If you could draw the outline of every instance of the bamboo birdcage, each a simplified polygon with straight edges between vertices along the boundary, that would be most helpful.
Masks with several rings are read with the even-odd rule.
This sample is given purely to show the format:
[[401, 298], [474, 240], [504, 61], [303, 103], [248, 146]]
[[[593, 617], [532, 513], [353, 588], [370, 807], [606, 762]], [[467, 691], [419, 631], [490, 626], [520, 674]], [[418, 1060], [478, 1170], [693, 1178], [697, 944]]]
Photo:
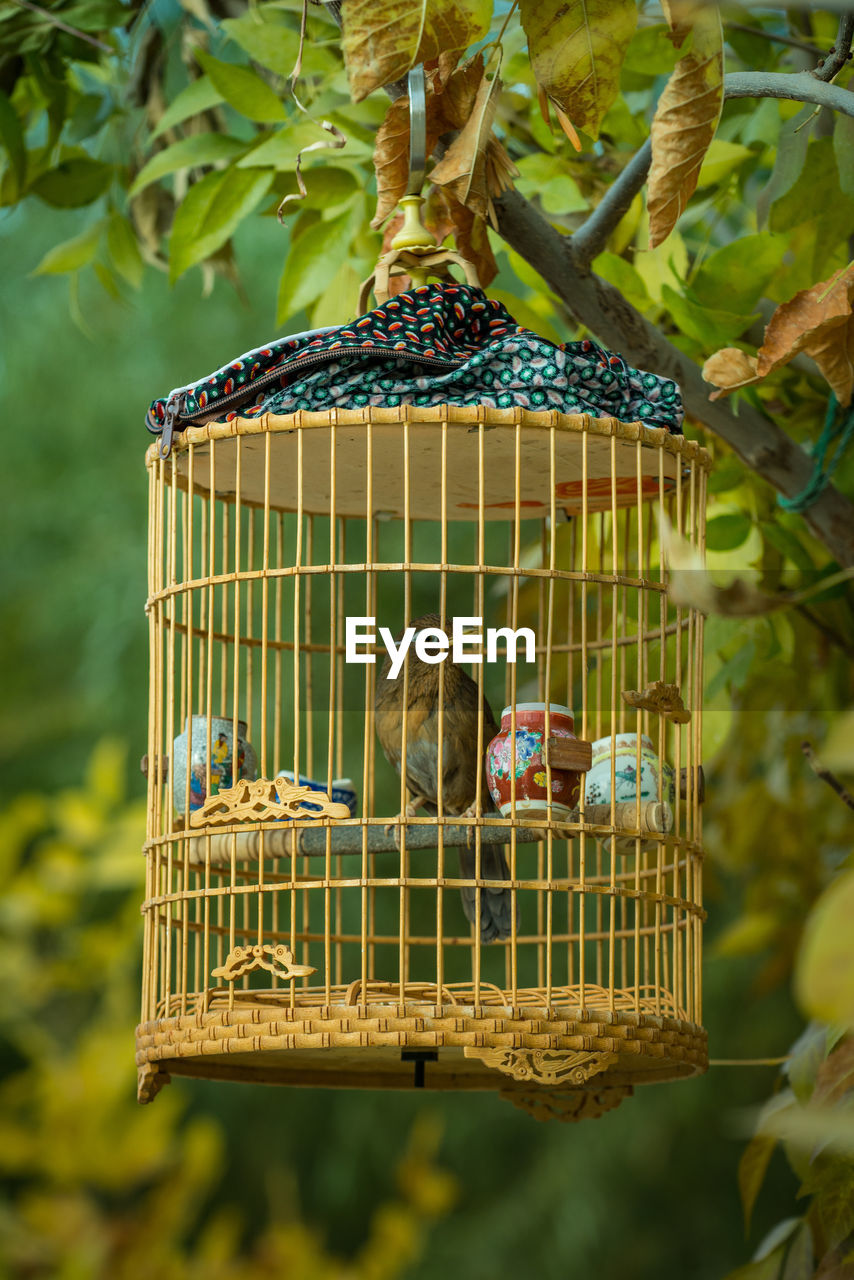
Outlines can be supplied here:
[[[141, 1100], [149, 1100], [172, 1074], [305, 1085], [493, 1089], [539, 1116], [598, 1116], [642, 1083], [691, 1076], [708, 1064], [701, 1020], [701, 768], [702, 616], [669, 601], [658, 527], [663, 512], [694, 547], [703, 546], [708, 456], [696, 443], [633, 423], [513, 409], [401, 406], [263, 416], [188, 428], [166, 459], [150, 448], [149, 616], [151, 656], [143, 1010], [137, 1040]], [[407, 789], [378, 749], [373, 696], [381, 666], [345, 663], [345, 617], [370, 616], [394, 631], [426, 611], [482, 617], [485, 625], [534, 628], [537, 663], [471, 667], [494, 709], [529, 698], [571, 705], [584, 740], [627, 731], [647, 734], [678, 776], [671, 831], [650, 829], [639, 804], [584, 807], [564, 821], [481, 816], [405, 817]], [[219, 809], [188, 814], [188, 797], [176, 796], [168, 758], [189, 716], [245, 721], [262, 781], [227, 791]], [[485, 944], [461, 913], [456, 846], [474, 847], [478, 890], [481, 851], [498, 833], [506, 846], [518, 916], [506, 941]], [[281, 769], [320, 780], [351, 777], [358, 793], [358, 816], [299, 811], [299, 795], [272, 783]]]

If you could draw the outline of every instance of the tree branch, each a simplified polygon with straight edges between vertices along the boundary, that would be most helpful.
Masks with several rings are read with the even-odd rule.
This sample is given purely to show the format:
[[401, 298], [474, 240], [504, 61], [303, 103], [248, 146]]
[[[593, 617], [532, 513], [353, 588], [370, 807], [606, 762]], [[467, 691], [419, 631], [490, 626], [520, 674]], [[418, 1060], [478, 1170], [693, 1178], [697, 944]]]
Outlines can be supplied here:
[[854, 39], [854, 13], [843, 13], [840, 18], [839, 27], [835, 43], [827, 56], [813, 73], [814, 77], [824, 82], [830, 82], [845, 65], [851, 53], [852, 39]]
[[594, 210], [572, 237], [573, 252], [579, 265], [589, 264], [604, 248], [612, 232], [629, 209], [636, 195], [642, 188], [646, 180], [651, 162], [651, 142], [648, 138], [611, 185]]
[[809, 741], [804, 741], [801, 745], [804, 754], [811, 768], [820, 779], [826, 782], [849, 808], [854, 810], [854, 798], [834, 774], [822, 764], [816, 755]]
[[[628, 210], [635, 196], [645, 183], [651, 160], [651, 145], [648, 139], [614, 181], [599, 204], [573, 236], [573, 247], [578, 265], [587, 265], [603, 250], [611, 233]], [[724, 100], [747, 97], [773, 97], [807, 101], [854, 116], [854, 92], [824, 83], [822, 67], [821, 72], [781, 73], [731, 73], [724, 77]], [[854, 33], [854, 14], [850, 19], [842, 17], [840, 30], [848, 21]], [[852, 40], [849, 34], [843, 65]], [[837, 37], [836, 49], [840, 49], [841, 37]]]
[[815, 55], [821, 51], [815, 44], [780, 34], [767, 29], [754, 27], [728, 20], [723, 23], [724, 28], [763, 38], [769, 41], [779, 43], [805, 51]]
[[789, 74], [753, 72], [731, 73], [724, 77], [725, 98], [757, 98], [772, 97], [812, 103], [854, 117], [854, 93], [838, 86], [826, 83], [817, 78], [817, 73], [803, 72]]
[[[495, 200], [499, 233], [545, 280], [550, 288], [565, 302], [573, 314], [607, 346], [618, 350], [636, 365], [674, 380], [680, 386], [687, 411], [728, 443], [747, 466], [786, 497], [801, 492], [812, 474], [812, 460], [778, 426], [742, 402], [737, 415], [722, 401], [709, 401], [709, 390], [698, 367], [625, 300], [618, 290], [592, 273], [575, 259], [572, 241], [555, 230], [516, 190], [505, 192]], [[803, 515], [810, 528], [843, 566], [854, 564], [854, 506], [830, 485]]]

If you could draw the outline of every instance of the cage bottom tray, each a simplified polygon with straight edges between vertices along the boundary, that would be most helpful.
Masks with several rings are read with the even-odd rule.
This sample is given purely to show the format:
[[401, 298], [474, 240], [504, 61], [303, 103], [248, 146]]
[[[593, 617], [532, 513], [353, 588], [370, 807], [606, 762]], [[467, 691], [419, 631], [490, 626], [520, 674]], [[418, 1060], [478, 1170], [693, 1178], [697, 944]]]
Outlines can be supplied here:
[[570, 1006], [428, 1004], [424, 1002], [292, 1004], [286, 991], [277, 1005], [242, 992], [230, 1007], [211, 1007], [145, 1022], [137, 1030], [137, 1061], [140, 1077], [140, 1101], [150, 1101], [171, 1075], [311, 1087], [410, 1088], [499, 1091], [506, 1095], [557, 1091], [628, 1092], [633, 1085], [687, 1077], [703, 1072], [708, 1065], [706, 1032], [686, 1019], [628, 1009]]

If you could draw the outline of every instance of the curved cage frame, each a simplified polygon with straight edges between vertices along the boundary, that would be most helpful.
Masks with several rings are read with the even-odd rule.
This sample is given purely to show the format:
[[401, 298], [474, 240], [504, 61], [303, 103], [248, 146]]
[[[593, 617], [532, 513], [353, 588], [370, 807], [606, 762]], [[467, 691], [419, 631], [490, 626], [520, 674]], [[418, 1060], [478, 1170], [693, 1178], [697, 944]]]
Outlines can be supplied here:
[[[692, 546], [703, 550], [708, 456], [696, 443], [633, 423], [510, 409], [400, 406], [236, 419], [187, 429], [166, 460], [150, 447], [149, 601], [151, 659], [143, 1008], [137, 1039], [141, 1099], [148, 1100], [172, 1073], [305, 1084], [498, 1089], [536, 1114], [600, 1114], [638, 1083], [695, 1074], [708, 1063], [701, 1019], [702, 615], [669, 601], [658, 524], [663, 513]], [[472, 815], [445, 814], [404, 817], [410, 794], [378, 750], [373, 713], [379, 665], [345, 663], [344, 617], [372, 617], [393, 631], [428, 610], [445, 621], [465, 612], [495, 627], [534, 627], [537, 662], [470, 667], [494, 709], [532, 699], [575, 705], [575, 732], [584, 740], [622, 733], [646, 734], [676, 772], [671, 831], [648, 821], [641, 800], [617, 803], [614, 758], [608, 805], [580, 805], [570, 818], [491, 814], [481, 773]], [[225, 718], [256, 747], [261, 782], [212, 794], [212, 760], [205, 765], [206, 809], [192, 811], [189, 768], [183, 796], [177, 795], [168, 760], [189, 717]], [[485, 944], [463, 917], [456, 890], [497, 887], [483, 877], [483, 849], [504, 844], [518, 916], [506, 941]], [[334, 781], [349, 774], [358, 793], [359, 817], [327, 803]], [[274, 781], [282, 770], [320, 780], [313, 811], [293, 786]], [[458, 847], [475, 851], [474, 878], [456, 872]], [[442, 741], [444, 677], [440, 677], [439, 737]], [[477, 758], [487, 746], [480, 719]]]

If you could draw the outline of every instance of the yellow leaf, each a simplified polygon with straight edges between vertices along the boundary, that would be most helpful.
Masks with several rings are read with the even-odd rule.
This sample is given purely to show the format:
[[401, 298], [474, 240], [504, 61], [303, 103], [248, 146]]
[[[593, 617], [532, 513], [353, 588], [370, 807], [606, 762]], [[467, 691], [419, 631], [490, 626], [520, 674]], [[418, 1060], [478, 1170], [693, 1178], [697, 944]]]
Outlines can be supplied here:
[[651, 248], [657, 246], [670, 234], [697, 185], [701, 164], [716, 131], [723, 101], [723, 41], [720, 15], [716, 8], [710, 7], [698, 13], [694, 23], [692, 48], [677, 64], [659, 100], [651, 127], [652, 159], [648, 189]]
[[854, 872], [849, 871], [836, 879], [814, 906], [807, 922], [795, 972], [795, 988], [797, 999], [807, 1015], [821, 1021], [850, 1027], [854, 1026], [854, 932], [851, 928], [851, 921], [854, 916]]
[[557, 104], [574, 125], [597, 137], [602, 119], [617, 97], [622, 63], [637, 22], [637, 7], [633, 0], [570, 0], [560, 5], [544, 4], [539, 0], [520, 0], [521, 21], [528, 38], [529, 54], [536, 79], [553, 103]]
[[740, 165], [754, 156], [755, 152], [748, 147], [716, 137], [711, 143], [703, 160], [698, 177], [697, 187], [716, 185], [722, 181]]
[[401, 78], [416, 64], [436, 61], [443, 53], [447, 64], [448, 55], [460, 52], [484, 36], [488, 30], [492, 9], [491, 0], [388, 0], [380, 5], [374, 0], [348, 0], [342, 9], [343, 29], [342, 46], [353, 98], [360, 101], [373, 91]]
[[854, 772], [854, 710], [849, 710], [839, 717], [832, 726], [825, 742], [820, 751], [821, 759], [828, 768], [834, 771]]

